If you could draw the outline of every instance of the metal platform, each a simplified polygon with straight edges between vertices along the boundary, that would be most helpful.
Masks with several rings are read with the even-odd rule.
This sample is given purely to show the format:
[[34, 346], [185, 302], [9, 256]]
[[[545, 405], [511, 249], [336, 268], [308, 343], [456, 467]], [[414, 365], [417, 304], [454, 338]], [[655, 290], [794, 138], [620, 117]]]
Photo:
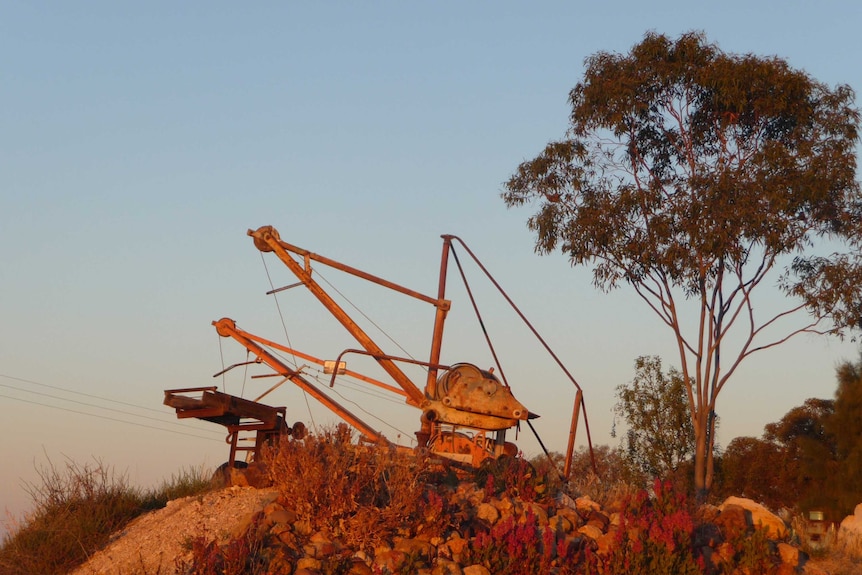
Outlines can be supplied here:
[[[275, 440], [283, 434], [291, 434], [291, 430], [287, 425], [285, 419], [286, 407], [275, 407], [219, 392], [215, 386], [165, 390], [164, 404], [175, 409], [178, 419], [195, 418], [223, 425], [229, 431], [226, 441], [230, 446], [229, 465], [233, 466], [238, 452], [251, 453], [253, 459], [260, 457], [260, 450], [268, 441]], [[255, 431], [254, 437], [241, 437], [239, 433]], [[253, 439], [253, 445], [248, 444]]]

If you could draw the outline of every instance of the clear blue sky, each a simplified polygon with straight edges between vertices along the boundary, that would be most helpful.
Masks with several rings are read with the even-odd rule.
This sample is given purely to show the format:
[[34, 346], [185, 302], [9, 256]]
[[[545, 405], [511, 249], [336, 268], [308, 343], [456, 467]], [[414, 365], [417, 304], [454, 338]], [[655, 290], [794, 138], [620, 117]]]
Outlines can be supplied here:
[[[507, 211], [498, 195], [512, 170], [566, 130], [568, 90], [580, 79], [584, 58], [599, 50], [626, 52], [649, 29], [672, 35], [697, 28], [727, 51], [781, 56], [827, 84], [847, 83], [860, 90], [862, 4], [851, 2], [382, 2], [228, 3], [3, 2], [0, 8], [0, 377], [2, 452], [0, 507], [17, 515], [30, 504], [23, 484], [36, 481], [35, 466], [99, 459], [146, 487], [188, 465], [218, 465], [228, 455], [221, 428], [195, 420], [177, 428], [173, 413], [160, 402], [165, 388], [210, 385], [222, 365], [245, 357], [235, 343], [219, 342], [210, 322], [227, 315], [252, 332], [282, 340], [284, 334], [261, 260], [244, 231], [271, 223], [287, 241], [428, 293], [435, 292], [441, 233], [457, 234], [468, 243], [560, 355], [583, 387], [595, 442], [610, 443], [614, 387], [631, 379], [636, 355], [661, 354], [667, 366], [677, 364], [668, 331], [627, 291], [605, 296], [592, 290], [587, 270], [572, 270], [561, 255], [539, 258], [525, 224], [530, 210]], [[751, 362], [726, 389], [719, 404], [722, 444], [739, 435], [754, 435], [806, 398], [833, 395], [835, 364], [858, 355], [854, 344], [805, 337]], [[489, 324], [502, 342], [504, 367], [518, 397], [541, 417], [536, 426], [551, 448], [564, 448], [573, 392], [501, 309], [488, 303]], [[319, 356], [333, 356], [352, 343], [308, 299], [292, 292], [278, 299], [293, 345]], [[432, 312], [422, 306], [397, 303], [390, 293], [369, 292], [364, 309], [424, 358]], [[454, 310], [444, 352], [445, 361], [487, 363], [464, 300], [453, 290]], [[413, 433], [419, 413], [369, 397], [361, 406]], [[296, 389], [273, 395], [273, 403], [288, 406], [289, 418], [324, 423], [329, 415], [309, 410]], [[230, 393], [243, 392], [241, 372], [225, 382]], [[264, 384], [247, 379], [244, 395], [259, 394]], [[522, 433], [522, 449], [536, 454], [537, 445]]]

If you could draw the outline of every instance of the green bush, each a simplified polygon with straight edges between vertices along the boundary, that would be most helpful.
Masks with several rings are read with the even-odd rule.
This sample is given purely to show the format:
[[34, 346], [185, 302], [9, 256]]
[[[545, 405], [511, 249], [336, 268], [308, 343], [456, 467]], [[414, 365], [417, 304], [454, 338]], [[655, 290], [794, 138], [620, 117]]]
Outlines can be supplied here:
[[169, 501], [203, 493], [211, 490], [214, 486], [211, 472], [203, 466], [185, 468], [174, 474], [168, 480], [164, 480], [159, 486], [146, 494], [142, 504], [145, 509], [158, 509], [164, 507]]

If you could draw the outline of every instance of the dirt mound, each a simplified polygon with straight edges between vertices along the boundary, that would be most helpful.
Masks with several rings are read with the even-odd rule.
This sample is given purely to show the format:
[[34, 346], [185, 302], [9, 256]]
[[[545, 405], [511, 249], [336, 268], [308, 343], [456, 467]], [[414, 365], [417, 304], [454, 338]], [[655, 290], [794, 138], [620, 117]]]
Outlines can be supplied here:
[[187, 497], [169, 502], [166, 507], [139, 517], [114, 536], [112, 542], [103, 550], [97, 553], [70, 575], [127, 575], [139, 573], [168, 575], [175, 573], [178, 561], [189, 560], [191, 556], [191, 542], [198, 537], [224, 542], [250, 521], [252, 516], [277, 498], [277, 492], [270, 490], [260, 490], [250, 487], [230, 487], [203, 495]]

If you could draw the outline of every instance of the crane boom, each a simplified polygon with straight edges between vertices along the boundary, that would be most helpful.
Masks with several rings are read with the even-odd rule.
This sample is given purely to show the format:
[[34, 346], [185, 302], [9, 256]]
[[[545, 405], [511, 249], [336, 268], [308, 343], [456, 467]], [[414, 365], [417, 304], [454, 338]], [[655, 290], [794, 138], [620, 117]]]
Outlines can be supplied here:
[[[384, 436], [299, 373], [305, 368], [293, 369], [275, 355], [281, 350], [324, 366], [324, 373], [332, 373], [331, 388], [339, 375], [346, 375], [404, 397], [406, 403], [421, 410], [419, 431], [415, 433], [418, 450], [477, 467], [484, 461], [518, 454], [517, 446], [506, 441], [506, 431], [537, 417], [514, 397], [487, 332], [453, 244], [457, 240], [541, 342], [541, 337], [464, 243], [457, 236], [444, 235], [436, 298], [282, 241], [277, 230], [270, 225], [247, 231], [258, 251], [274, 254], [300, 282], [268, 291], [268, 295], [300, 285], [304, 286], [354, 338], [363, 349], [344, 349], [335, 361], [325, 361], [239, 329], [231, 318], [223, 318], [213, 323], [219, 335], [232, 338], [254, 355], [255, 360], [234, 364], [219, 372], [217, 376], [235, 367], [252, 363], [264, 363], [275, 372], [251, 377], [282, 376], [281, 380], [253, 401], [233, 397], [209, 387], [166, 390], [165, 403], [176, 409], [178, 417], [195, 417], [228, 426], [231, 447], [231, 466], [237, 450], [252, 451], [255, 459], [263, 446], [276, 436], [288, 435], [301, 440], [306, 429], [300, 421], [290, 428], [284, 420], [285, 408], [273, 408], [257, 402], [289, 379], [358, 431], [365, 440], [405, 449], [386, 440]], [[387, 354], [315, 279], [311, 262], [327, 266], [434, 306], [435, 314], [428, 362]], [[441, 364], [443, 328], [452, 303], [446, 299], [447, 268], [450, 255], [455, 261], [500, 376], [469, 363]], [[349, 353], [369, 356], [391, 377], [393, 385], [347, 369], [341, 357]], [[584, 409], [580, 387], [545, 343], [546, 348], [578, 389], [573, 414], [565, 472], [569, 469], [579, 411]], [[427, 375], [423, 391], [399, 366], [404, 363], [425, 366]], [[254, 447], [238, 447], [239, 431], [256, 430]]]
[[362, 420], [308, 381], [298, 372], [287, 366], [271, 353], [255, 342], [250, 334], [236, 327], [235, 322], [227, 317], [213, 322], [219, 335], [226, 337], [231, 337], [243, 345], [258, 358], [282, 376], [287, 378], [297, 385], [362, 433], [369, 441], [389, 443], [380, 432], [376, 431]]
[[[309, 266], [304, 267], [290, 255], [291, 251], [298, 253], [311, 260], [312, 254], [281, 241], [278, 232], [271, 226], [264, 226], [256, 230], [249, 230], [248, 235], [254, 238], [255, 246], [263, 252], [273, 252], [308, 289], [356, 339], [407, 394], [407, 402], [420, 408], [427, 404], [426, 396], [368, 335], [312, 277]], [[394, 287], [397, 285], [349, 267], [357, 275], [389, 287]], [[324, 258], [315, 256], [316, 260], [320, 261]], [[423, 296], [428, 301], [436, 301]], [[420, 295], [416, 292], [410, 293]]]

